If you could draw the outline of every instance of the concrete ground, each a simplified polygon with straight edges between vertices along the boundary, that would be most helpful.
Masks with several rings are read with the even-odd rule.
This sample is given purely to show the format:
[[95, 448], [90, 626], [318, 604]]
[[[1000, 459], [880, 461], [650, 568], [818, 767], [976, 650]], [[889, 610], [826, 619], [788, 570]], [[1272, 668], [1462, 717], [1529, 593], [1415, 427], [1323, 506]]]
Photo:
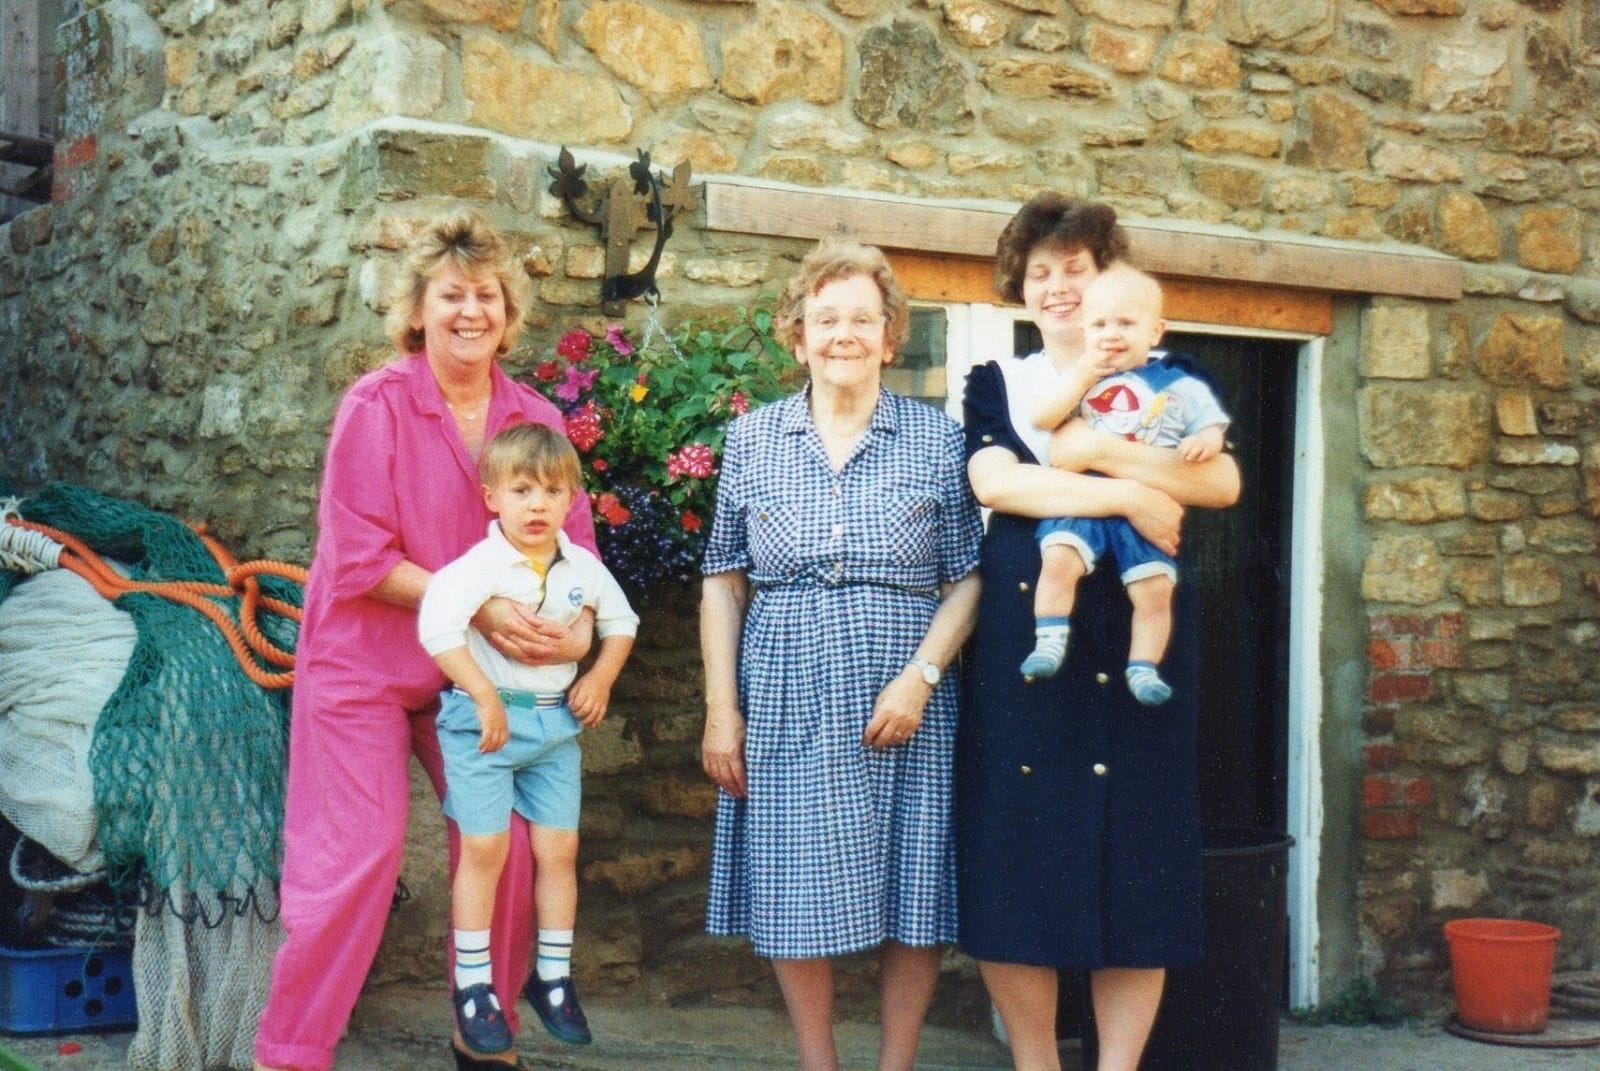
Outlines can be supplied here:
[[[781, 1011], [743, 1008], [678, 1009], [585, 1003], [597, 1038], [591, 1047], [570, 1047], [548, 1040], [530, 1014], [520, 1038], [523, 1060], [528, 1068], [591, 1071], [753, 1071], [796, 1067], [790, 1034]], [[1600, 1047], [1528, 1048], [1483, 1043], [1450, 1035], [1436, 1022], [1397, 1027], [1312, 1027], [1285, 1020], [1280, 1035], [1278, 1071], [1595, 1071], [1600, 1068]], [[430, 989], [389, 987], [362, 998], [334, 1071], [449, 1071], [453, 1066], [446, 1051], [451, 1027], [446, 999]], [[131, 1033], [123, 1033], [43, 1038], [0, 1037], [0, 1071], [122, 1071]], [[929, 1027], [925, 1034], [918, 1066], [929, 1071], [1003, 1071], [1010, 1066], [1005, 1049], [985, 1030]], [[837, 1029], [844, 1068], [871, 1070], [877, 1035], [871, 1023], [844, 1023]], [[1600, 1033], [1600, 1022], [1552, 1024], [1552, 1036], [1577, 1037]], [[1063, 1071], [1083, 1071], [1078, 1054], [1070, 1042], [1063, 1055]], [[82, 1051], [65, 1055], [58, 1051], [64, 1042], [77, 1042]], [[14, 1067], [8, 1051], [27, 1063]]]

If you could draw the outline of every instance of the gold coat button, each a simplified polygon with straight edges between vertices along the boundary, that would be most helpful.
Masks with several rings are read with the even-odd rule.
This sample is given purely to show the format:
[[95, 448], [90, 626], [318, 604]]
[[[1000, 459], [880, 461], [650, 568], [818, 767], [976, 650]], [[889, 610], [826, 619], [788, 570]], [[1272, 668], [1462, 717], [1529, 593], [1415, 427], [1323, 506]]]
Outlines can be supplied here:
[[1020, 768], [1020, 773], [1025, 776], [1032, 774], [1032, 768], [1028, 765], [1022, 765]]
[[1109, 679], [1108, 675], [1104, 672], [1100, 672], [1095, 675], [1095, 679], [1098, 684], [1105, 685]]
[[1108, 768], [1104, 763], [1095, 763], [1092, 768], [1093, 771], [1096, 776], [1105, 776]]
[[1030, 586], [1028, 582], [1024, 581], [1018, 583], [1018, 591], [1025, 593], [1030, 590]]
[[986, 434], [981, 437], [981, 441], [987, 444], [991, 443], [995, 440], [992, 434]]

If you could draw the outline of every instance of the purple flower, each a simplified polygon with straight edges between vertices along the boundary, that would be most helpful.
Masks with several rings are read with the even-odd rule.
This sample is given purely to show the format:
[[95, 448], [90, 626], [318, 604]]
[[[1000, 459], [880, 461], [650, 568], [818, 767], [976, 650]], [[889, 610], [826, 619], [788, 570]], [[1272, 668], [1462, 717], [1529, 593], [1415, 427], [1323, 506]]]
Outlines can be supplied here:
[[570, 364], [566, 369], [563, 381], [552, 389], [552, 393], [561, 400], [570, 403], [576, 402], [582, 393], [590, 389], [598, 375], [599, 369], [584, 369]]
[[623, 326], [619, 324], [613, 324], [606, 332], [606, 341], [620, 356], [631, 356], [634, 352], [634, 347], [625, 336]]

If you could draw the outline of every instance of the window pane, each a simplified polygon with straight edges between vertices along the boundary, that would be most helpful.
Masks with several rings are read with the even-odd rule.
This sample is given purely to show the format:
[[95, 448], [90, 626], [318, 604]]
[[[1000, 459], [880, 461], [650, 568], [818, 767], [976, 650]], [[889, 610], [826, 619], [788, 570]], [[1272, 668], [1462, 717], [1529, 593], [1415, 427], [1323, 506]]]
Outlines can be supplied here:
[[901, 348], [894, 363], [884, 370], [884, 385], [895, 392], [942, 406], [946, 391], [945, 367], [948, 326], [946, 311], [938, 307], [913, 307], [911, 311], [909, 336]]

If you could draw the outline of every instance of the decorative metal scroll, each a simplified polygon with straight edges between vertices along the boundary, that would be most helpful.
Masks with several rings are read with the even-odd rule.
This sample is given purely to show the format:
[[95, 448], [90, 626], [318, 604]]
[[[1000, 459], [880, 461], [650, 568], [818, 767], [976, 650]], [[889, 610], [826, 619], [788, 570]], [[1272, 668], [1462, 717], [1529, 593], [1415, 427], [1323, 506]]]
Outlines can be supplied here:
[[[616, 177], [601, 191], [593, 191], [583, 177], [588, 165], [577, 165], [566, 147], [561, 148], [556, 167], [547, 169], [553, 180], [548, 192], [561, 198], [571, 215], [584, 222], [599, 226], [605, 251], [602, 308], [607, 315], [621, 315], [625, 302], [639, 296], [659, 296], [655, 275], [664, 245], [671, 235], [674, 218], [697, 207], [698, 190], [690, 187], [692, 165], [686, 160], [678, 164], [669, 177], [661, 177], [651, 171], [649, 153], [637, 149], [638, 159], [628, 167], [628, 178]], [[634, 235], [647, 227], [654, 227], [654, 245], [649, 259], [637, 272], [627, 272]]]

